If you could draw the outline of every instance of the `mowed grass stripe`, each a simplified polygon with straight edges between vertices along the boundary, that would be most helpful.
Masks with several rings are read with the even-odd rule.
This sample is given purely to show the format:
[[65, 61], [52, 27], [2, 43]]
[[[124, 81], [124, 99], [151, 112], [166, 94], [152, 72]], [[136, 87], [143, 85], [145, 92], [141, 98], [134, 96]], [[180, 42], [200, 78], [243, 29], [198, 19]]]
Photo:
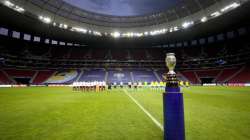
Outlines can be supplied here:
[[[233, 140], [237, 139], [242, 140], [248, 140], [250, 137], [250, 87], [191, 87], [189, 88], [183, 88], [182, 90], [184, 94], [185, 118], [186, 139], [189, 140], [197, 139], [198, 140], [218, 140], [222, 139]], [[162, 91], [153, 90], [147, 89], [141, 89], [139, 90], [131, 90], [131, 93], [136, 100], [156, 118], [161, 121], [163, 116], [162, 111]]]
[[144, 139], [148, 140], [155, 139], [162, 139], [162, 133], [157, 128], [134, 104], [121, 90], [114, 90], [101, 93], [89, 92], [91, 93], [72, 92], [71, 88], [64, 88], [27, 88], [5, 89], [0, 89], [0, 139], [13, 139], [26, 140], [33, 139], [50, 140], [54, 139], [77, 140], [87, 139], [96, 140], [115, 140], [119, 139], [130, 140]]
[[127, 91], [128, 90], [124, 90], [124, 92], [137, 106], [151, 119], [156, 125], [157, 126], [163, 131], [164, 129], [161, 123], [159, 123], [159, 121], [155, 119], [155, 117], [150, 114], [137, 100], [133, 98], [134, 97], [130, 95]]

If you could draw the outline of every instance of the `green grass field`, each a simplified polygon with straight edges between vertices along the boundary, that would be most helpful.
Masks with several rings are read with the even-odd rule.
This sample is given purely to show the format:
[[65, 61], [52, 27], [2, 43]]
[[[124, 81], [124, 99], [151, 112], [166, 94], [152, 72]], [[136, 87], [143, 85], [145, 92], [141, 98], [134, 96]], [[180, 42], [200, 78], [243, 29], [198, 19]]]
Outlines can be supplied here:
[[[124, 91], [124, 89], [117, 89], [100, 93], [96, 93], [92, 92], [88, 93], [74, 92], [68, 87], [31, 87], [27, 88], [0, 88], [0, 140], [143, 140], [163, 140], [163, 132], [129, 97]], [[183, 89], [184, 94], [186, 139], [189, 140], [250, 140], [250, 88], [208, 87], [192, 87]], [[163, 122], [162, 109], [162, 91], [156, 91], [149, 89], [141, 89], [136, 91], [127, 89], [125, 90], [135, 99], [157, 120], [161, 123]]]

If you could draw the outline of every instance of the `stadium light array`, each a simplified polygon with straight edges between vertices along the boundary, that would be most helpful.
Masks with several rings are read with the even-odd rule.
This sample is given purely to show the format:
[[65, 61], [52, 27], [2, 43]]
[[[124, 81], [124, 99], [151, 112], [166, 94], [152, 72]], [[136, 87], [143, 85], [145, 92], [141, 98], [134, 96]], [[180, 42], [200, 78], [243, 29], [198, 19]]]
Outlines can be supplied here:
[[192, 21], [188, 21], [190, 22], [184, 22], [182, 25], [182, 26], [184, 29], [189, 27], [193, 25], [195, 23]]
[[201, 20], [201, 22], [206, 22], [208, 20], [207, 17], [202, 17]]
[[124, 33], [120, 36], [125, 37], [129, 37], [127, 38], [136, 37], [142, 37], [143, 35], [143, 33], [129, 32], [128, 33]]
[[113, 36], [115, 38], [120, 38], [121, 37], [121, 33], [117, 32], [113, 32], [112, 34], [111, 32], [111, 36]]
[[222, 14], [218, 11], [217, 11], [213, 13], [209, 16], [213, 17], [217, 17], [221, 15]]
[[4, 3], [4, 5], [20, 13], [26, 12], [25, 11], [25, 9], [17, 5], [16, 5], [13, 3], [7, 0], [5, 0]]
[[164, 28], [163, 29], [150, 31], [149, 35], [150, 34], [152, 36], [161, 34], [165, 34], [168, 30]]
[[240, 4], [235, 2], [233, 3], [228, 5], [221, 9], [221, 12], [225, 12], [229, 10], [234, 9], [240, 6]]
[[10, 7], [14, 7], [15, 5], [11, 2], [7, 0], [4, 2], [5, 6]]
[[88, 30], [83, 28], [77, 27], [72, 27], [71, 31], [74, 31], [86, 34]]
[[52, 22], [51, 18], [43, 16], [39, 16], [39, 19], [43, 22], [47, 24], [50, 24]]
[[101, 33], [97, 31], [93, 31], [93, 35], [99, 36], [103, 36], [102, 35]]
[[61, 24], [63, 23], [59, 24], [59, 28], [67, 29], [68, 27], [68, 25], [66, 24]]
[[[187, 21], [181, 24], [182, 25], [172, 27], [159, 29], [155, 30], [139, 32], [129, 32], [121, 33], [116, 31], [116, 32], [109, 33], [105, 32], [106, 33], [102, 33], [98, 31], [90, 30], [86, 28], [78, 27], [71, 27], [64, 23], [59, 23], [53, 22], [53, 26], [57, 26], [57, 27], [65, 29], [69, 29], [69, 30], [85, 34], [89, 34], [97, 36], [103, 36], [101, 35], [110, 36], [116, 38], [125, 37], [129, 38], [136, 37], [141, 37], [150, 35], [153, 36], [162, 34], [166, 34], [168, 32], [173, 33], [171, 32], [177, 31], [180, 29], [185, 29], [195, 24], [195, 22], [193, 21]], [[213, 13], [208, 16], [205, 16], [200, 19], [200, 22], [205, 22], [208, 20], [216, 17], [219, 16], [225, 12], [232, 10], [240, 6], [241, 4], [238, 2], [234, 2], [232, 3], [227, 5], [220, 10]], [[8, 0], [6, 0], [2, 2], [4, 5], [18, 12], [22, 13], [26, 10], [25, 9], [15, 4]], [[39, 19], [43, 22], [47, 24], [50, 24], [52, 21], [52, 19], [48, 17], [44, 16], [38, 16]]]

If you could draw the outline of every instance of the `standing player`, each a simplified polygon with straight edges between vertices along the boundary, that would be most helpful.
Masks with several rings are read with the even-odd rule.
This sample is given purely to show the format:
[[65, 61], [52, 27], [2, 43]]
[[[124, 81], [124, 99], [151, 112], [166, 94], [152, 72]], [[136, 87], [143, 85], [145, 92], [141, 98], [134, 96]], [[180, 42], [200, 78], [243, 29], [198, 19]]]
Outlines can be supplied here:
[[137, 86], [137, 82], [135, 82], [134, 81], [133, 86], [136, 91], [138, 84]]
[[132, 83], [130, 82], [128, 82], [128, 86], [131, 90], [132, 87]]
[[120, 84], [120, 88], [123, 88], [123, 82], [121, 80]]

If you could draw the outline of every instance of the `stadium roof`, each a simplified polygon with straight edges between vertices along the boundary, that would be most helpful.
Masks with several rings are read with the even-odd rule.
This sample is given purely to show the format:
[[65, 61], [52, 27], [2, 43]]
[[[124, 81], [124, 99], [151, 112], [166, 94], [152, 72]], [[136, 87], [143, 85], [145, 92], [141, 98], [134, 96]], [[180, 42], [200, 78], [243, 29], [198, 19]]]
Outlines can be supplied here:
[[[123, 0], [116, 2], [118, 0], [101, 0], [102, 2], [95, 0], [24, 0], [7, 0], [25, 9], [25, 11], [38, 17], [45, 22], [50, 22], [58, 26], [66, 27], [70, 26], [74, 30], [87, 33], [104, 34], [108, 34], [114, 37], [121, 36], [123, 35], [128, 37], [133, 36], [152, 35], [175, 31], [197, 23], [205, 21], [209, 18], [214, 18], [221, 14], [221, 10], [227, 8], [227, 10], [233, 7], [228, 7], [228, 5], [236, 4], [240, 5], [249, 0], [163, 0], [153, 0], [149, 0], [140, 0], [139, 2], [135, 0]], [[133, 4], [137, 6], [133, 7], [134, 12], [128, 13], [128, 6]], [[122, 6], [127, 4], [127, 9], [123, 8], [118, 14], [117, 12], [119, 9], [114, 7]], [[98, 6], [103, 8], [98, 9]], [[111, 8], [113, 10], [107, 10]]]
[[66, 2], [70, 4], [80, 8], [84, 10], [105, 15], [122, 16], [135, 16], [148, 15], [153, 13], [157, 13], [172, 7], [176, 4], [182, 0], [63, 0]]

